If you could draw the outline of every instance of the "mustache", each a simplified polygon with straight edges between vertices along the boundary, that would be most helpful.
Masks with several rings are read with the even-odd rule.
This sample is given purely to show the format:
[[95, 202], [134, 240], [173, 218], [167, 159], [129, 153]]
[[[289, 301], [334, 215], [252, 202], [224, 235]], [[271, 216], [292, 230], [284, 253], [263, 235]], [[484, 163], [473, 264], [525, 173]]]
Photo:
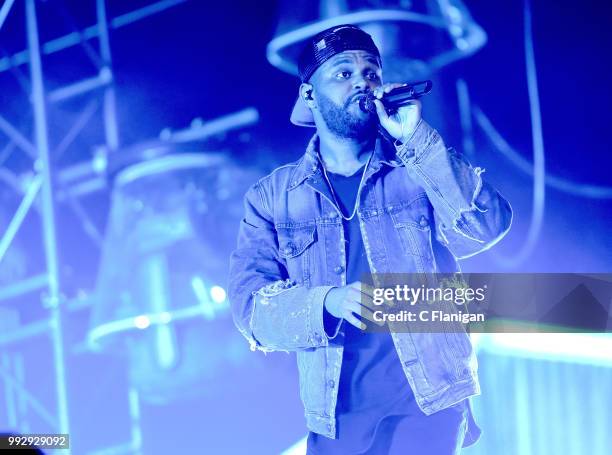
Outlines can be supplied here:
[[345, 103], [345, 108], [349, 106], [355, 99], [366, 96], [373, 92], [370, 90], [364, 90], [366, 91], [362, 91], [355, 93], [356, 94], [350, 96]]

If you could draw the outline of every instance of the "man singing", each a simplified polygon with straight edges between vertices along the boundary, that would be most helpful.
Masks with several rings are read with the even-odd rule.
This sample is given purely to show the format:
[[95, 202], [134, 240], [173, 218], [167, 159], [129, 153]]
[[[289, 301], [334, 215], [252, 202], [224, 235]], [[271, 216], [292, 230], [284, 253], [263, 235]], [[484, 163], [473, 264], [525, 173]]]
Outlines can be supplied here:
[[[389, 115], [383, 106], [384, 94], [402, 84], [383, 84], [381, 55], [370, 36], [356, 26], [344, 25], [324, 30], [307, 43], [297, 63], [302, 84], [290, 120], [295, 124], [317, 128], [303, 156], [296, 162], [278, 168], [252, 186], [245, 196], [245, 216], [241, 223], [237, 247], [231, 256], [229, 295], [235, 323], [255, 351], [296, 351], [301, 394], [308, 430], [308, 454], [455, 454], [478, 439], [481, 431], [473, 420], [469, 398], [480, 393], [475, 356], [467, 333], [395, 333], [363, 330], [376, 324], [370, 289], [361, 283], [364, 274], [458, 272], [457, 258], [465, 258], [490, 248], [508, 232], [512, 218], [510, 204], [482, 178], [482, 168], [474, 168], [455, 150], [447, 149], [438, 133], [421, 118], [421, 104], [417, 99]], [[375, 96], [376, 114], [360, 109], [359, 100], [372, 92]]]

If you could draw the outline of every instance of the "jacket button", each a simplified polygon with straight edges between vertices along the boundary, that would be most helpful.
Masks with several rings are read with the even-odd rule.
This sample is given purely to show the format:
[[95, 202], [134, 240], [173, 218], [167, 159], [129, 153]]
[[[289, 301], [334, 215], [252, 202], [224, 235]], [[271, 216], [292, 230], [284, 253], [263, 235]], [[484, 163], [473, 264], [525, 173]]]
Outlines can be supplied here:
[[332, 426], [331, 424], [327, 424], [327, 430], [331, 432], [332, 430]]
[[419, 223], [420, 226], [423, 227], [427, 227], [429, 225], [429, 221], [428, 220], [425, 216], [421, 216]]
[[317, 333], [315, 333], [314, 336], [314, 340], [318, 343], [320, 343], [322, 341], [322, 337]]
[[339, 275], [343, 273], [344, 271], [344, 267], [339, 265], [334, 268], [334, 272]]
[[329, 388], [333, 389], [335, 386], [335, 381], [333, 380], [329, 380], [328, 383]]
[[292, 244], [288, 244], [283, 250], [284, 254], [288, 255], [292, 253], [293, 251], [293, 246]]

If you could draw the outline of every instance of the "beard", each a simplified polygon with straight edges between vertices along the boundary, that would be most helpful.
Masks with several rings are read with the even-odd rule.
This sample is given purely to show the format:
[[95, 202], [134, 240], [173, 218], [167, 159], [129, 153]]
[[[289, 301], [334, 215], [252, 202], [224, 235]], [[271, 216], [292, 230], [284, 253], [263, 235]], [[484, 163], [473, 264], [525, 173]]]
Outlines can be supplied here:
[[[369, 112], [365, 113], [361, 111], [357, 103], [353, 103], [354, 97], [350, 98], [351, 102], [347, 102], [344, 106], [338, 106], [328, 97], [320, 93], [318, 95], [318, 107], [322, 118], [331, 132], [338, 137], [363, 140], [375, 134], [377, 126], [377, 115]], [[354, 110], [358, 110], [355, 114]]]

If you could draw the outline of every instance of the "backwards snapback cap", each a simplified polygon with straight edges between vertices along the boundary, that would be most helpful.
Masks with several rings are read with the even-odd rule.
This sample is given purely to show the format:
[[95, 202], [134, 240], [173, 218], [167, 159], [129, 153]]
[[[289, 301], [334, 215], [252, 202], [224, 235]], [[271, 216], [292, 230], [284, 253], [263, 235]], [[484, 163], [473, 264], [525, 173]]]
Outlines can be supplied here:
[[[335, 55], [348, 50], [363, 50], [371, 53], [380, 59], [380, 54], [370, 35], [354, 25], [347, 24], [333, 27], [320, 32], [308, 41], [298, 58], [298, 74], [302, 82], [308, 82], [314, 72], [324, 63]], [[296, 125], [314, 127], [314, 119], [311, 111], [300, 95], [298, 97], [290, 117], [291, 122]]]

